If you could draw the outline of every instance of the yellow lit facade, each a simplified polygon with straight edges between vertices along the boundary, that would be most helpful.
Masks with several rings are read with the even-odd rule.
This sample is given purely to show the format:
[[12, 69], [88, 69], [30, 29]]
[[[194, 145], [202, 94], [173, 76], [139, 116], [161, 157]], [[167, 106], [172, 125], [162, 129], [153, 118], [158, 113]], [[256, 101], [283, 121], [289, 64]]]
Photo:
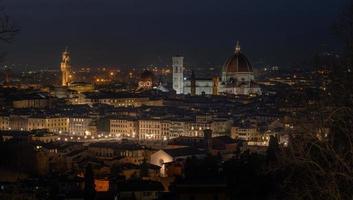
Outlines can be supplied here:
[[9, 130], [10, 124], [10, 120], [9, 116], [0, 116], [0, 130]]
[[50, 100], [48, 99], [23, 99], [21, 100], [14, 100], [12, 103], [14, 108], [44, 108], [49, 106], [50, 102]]
[[69, 120], [69, 128], [68, 132], [73, 135], [79, 135], [83, 136], [88, 134], [86, 133], [91, 131], [89, 131], [89, 124], [91, 123], [92, 119], [87, 117], [70, 117]]
[[162, 140], [162, 124], [160, 120], [139, 120], [139, 139], [142, 140]]
[[67, 133], [69, 129], [69, 119], [66, 117], [30, 117], [32, 118], [28, 118], [28, 130], [43, 129], [48, 129], [48, 131], [55, 133]]
[[117, 99], [99, 99], [99, 103], [104, 104], [112, 105], [115, 107], [139, 107], [145, 104], [145, 102], [149, 101], [149, 98], [119, 98]]
[[111, 119], [110, 122], [110, 134], [117, 137], [127, 138], [138, 139], [138, 122], [133, 120], [121, 119]]
[[70, 62], [70, 55], [67, 49], [63, 52], [62, 57], [61, 65], [62, 81], [62, 86], [68, 86], [72, 79], [71, 65]]

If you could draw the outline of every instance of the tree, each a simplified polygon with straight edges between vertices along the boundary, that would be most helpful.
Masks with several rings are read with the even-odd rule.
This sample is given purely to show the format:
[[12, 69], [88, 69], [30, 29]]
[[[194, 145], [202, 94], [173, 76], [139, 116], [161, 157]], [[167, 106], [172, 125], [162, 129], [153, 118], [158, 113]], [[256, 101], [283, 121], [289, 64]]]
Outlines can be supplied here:
[[345, 10], [343, 10], [342, 14], [338, 16], [338, 17], [334, 25], [334, 30], [340, 39], [341, 39], [344, 44], [345, 50], [346, 52], [350, 58], [350, 63], [352, 63], [353, 53], [351, 50], [353, 49], [353, 1], [351, 0], [350, 1], [348, 5]]
[[329, 70], [329, 74], [327, 78], [328, 86], [328, 91], [327, 95], [322, 95], [320, 100], [316, 100], [315, 104], [307, 107], [300, 118], [296, 119], [296, 130], [291, 136], [290, 145], [279, 157], [279, 162], [272, 172], [276, 176], [281, 178], [282, 187], [281, 192], [285, 199], [353, 199], [353, 108], [353, 33], [353, 0], [343, 13], [339, 16], [335, 25], [335, 30], [339, 37], [343, 41], [345, 49], [342, 63], [332, 66]]
[[278, 155], [280, 150], [277, 137], [271, 135], [270, 137], [268, 149], [267, 147], [267, 162], [269, 163], [276, 162], [278, 158]]
[[226, 180], [229, 187], [229, 195], [231, 199], [269, 199], [270, 194], [272, 193], [271, 189], [272, 185], [271, 179], [267, 176], [265, 168], [266, 161], [266, 157], [263, 155], [255, 153], [250, 153], [249, 151], [245, 151], [238, 158], [234, 158], [227, 161], [223, 164], [224, 176]]
[[[9, 44], [9, 43], [13, 42], [16, 35], [19, 31], [19, 30], [15, 24], [11, 21], [9, 17], [5, 12], [3, 8], [0, 8], [0, 41], [3, 43]], [[5, 52], [1, 51], [0, 60], [1, 61], [5, 55]]]
[[89, 163], [86, 167], [84, 175], [84, 183], [85, 181], [84, 188], [84, 199], [87, 200], [94, 200], [95, 198], [96, 191], [95, 190], [94, 173], [90, 164]]
[[13, 42], [14, 39], [19, 30], [10, 19], [4, 12], [3, 10], [0, 10], [0, 40], [6, 43], [9, 43]]
[[146, 157], [145, 159], [144, 157], [143, 162], [140, 166], [140, 176], [141, 178], [146, 177], [150, 176], [149, 175], [149, 167], [147, 161]]
[[353, 1], [351, 0], [347, 7], [343, 12], [337, 19], [336, 23], [334, 25], [334, 29], [339, 39], [340, 38], [344, 45], [344, 62], [339, 66], [332, 69], [330, 75], [331, 84], [330, 91], [332, 95], [332, 102], [339, 106], [353, 106], [353, 78], [352, 80], [353, 72]]

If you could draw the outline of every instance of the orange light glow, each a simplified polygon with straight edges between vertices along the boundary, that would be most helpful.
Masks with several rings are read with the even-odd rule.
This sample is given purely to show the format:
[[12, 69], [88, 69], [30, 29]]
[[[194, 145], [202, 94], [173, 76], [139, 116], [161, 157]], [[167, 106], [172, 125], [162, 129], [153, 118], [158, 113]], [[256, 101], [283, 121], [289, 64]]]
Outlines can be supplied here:
[[109, 189], [109, 181], [107, 180], [99, 180], [95, 179], [95, 188], [96, 192], [107, 192]]

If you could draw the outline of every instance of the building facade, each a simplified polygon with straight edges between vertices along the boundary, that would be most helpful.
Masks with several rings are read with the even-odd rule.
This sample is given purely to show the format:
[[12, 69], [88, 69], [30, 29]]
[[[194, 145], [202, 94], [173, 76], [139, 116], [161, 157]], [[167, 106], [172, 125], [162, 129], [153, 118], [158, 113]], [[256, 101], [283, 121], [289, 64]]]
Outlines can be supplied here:
[[138, 139], [138, 123], [136, 120], [128, 119], [110, 119], [110, 134], [117, 137], [128, 138], [134, 139]]
[[254, 72], [252, 66], [246, 56], [243, 53], [242, 55], [239, 41], [236, 46], [234, 54], [229, 58], [226, 61], [223, 67], [223, 70], [221, 74], [221, 78], [217, 75], [211, 78], [207, 79], [197, 79], [194, 73], [192, 75], [189, 79], [185, 79], [183, 73], [183, 67], [180, 61], [182, 57], [173, 57], [173, 88], [177, 94], [204, 95], [225, 95], [229, 94], [234, 95], [261, 95], [262, 93], [261, 89], [255, 81]]
[[9, 130], [10, 126], [10, 117], [6, 115], [2, 115], [4, 116], [0, 116], [0, 130]]
[[92, 121], [92, 118], [86, 117], [71, 117], [68, 119], [69, 123], [68, 131], [70, 134], [83, 136], [88, 135], [89, 131], [90, 133], [89, 126]]
[[147, 120], [140, 120], [138, 121], [139, 129], [139, 139], [142, 140], [161, 140], [162, 138], [162, 125], [161, 120], [145, 119]]

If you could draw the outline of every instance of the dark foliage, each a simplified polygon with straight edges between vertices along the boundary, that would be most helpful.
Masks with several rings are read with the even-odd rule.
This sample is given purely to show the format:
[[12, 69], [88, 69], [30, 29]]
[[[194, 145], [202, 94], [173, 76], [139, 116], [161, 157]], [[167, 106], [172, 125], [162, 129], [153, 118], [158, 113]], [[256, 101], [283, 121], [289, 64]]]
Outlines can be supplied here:
[[95, 198], [96, 193], [95, 190], [94, 173], [93, 172], [92, 167], [89, 163], [86, 167], [84, 175], [84, 199], [87, 200], [94, 200]]

